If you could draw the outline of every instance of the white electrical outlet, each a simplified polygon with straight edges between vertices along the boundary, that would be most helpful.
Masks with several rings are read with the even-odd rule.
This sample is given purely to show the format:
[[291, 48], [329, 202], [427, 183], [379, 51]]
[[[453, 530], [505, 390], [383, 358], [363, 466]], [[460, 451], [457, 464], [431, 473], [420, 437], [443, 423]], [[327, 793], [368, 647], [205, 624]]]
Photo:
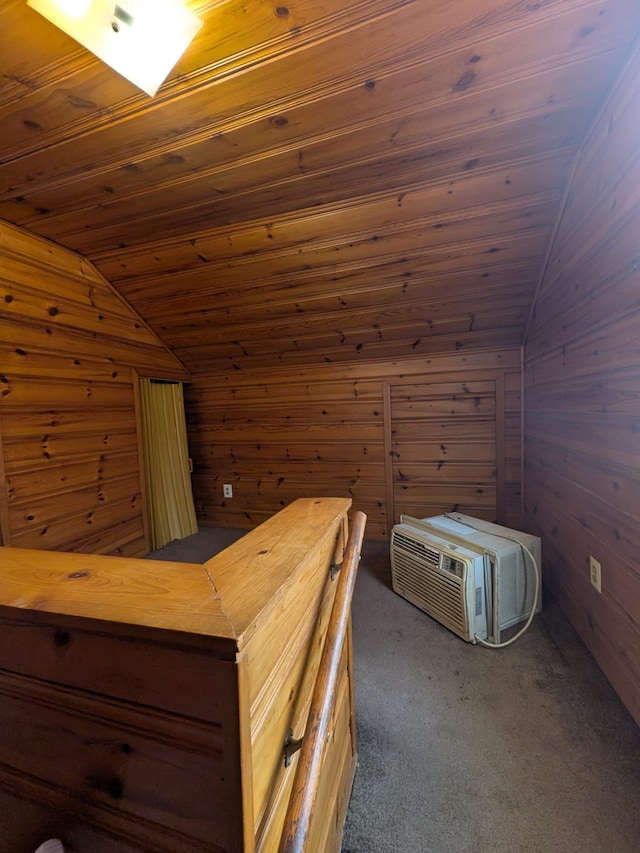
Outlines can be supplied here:
[[233, 489], [232, 484], [223, 484], [223, 496], [226, 498], [233, 498]]
[[595, 589], [600, 593], [602, 592], [601, 581], [601, 563], [592, 556], [590, 556], [590, 576], [591, 582]]

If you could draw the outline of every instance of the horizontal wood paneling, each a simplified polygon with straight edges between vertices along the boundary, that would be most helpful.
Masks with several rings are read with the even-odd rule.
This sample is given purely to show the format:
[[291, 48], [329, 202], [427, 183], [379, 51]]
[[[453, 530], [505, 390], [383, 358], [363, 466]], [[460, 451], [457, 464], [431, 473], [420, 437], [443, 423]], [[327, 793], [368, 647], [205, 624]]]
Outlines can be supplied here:
[[[4, 24], [0, 37], [3, 73], [0, 79], [0, 217], [85, 254], [194, 374], [398, 359], [520, 346], [534, 293], [575, 152], [640, 31], [635, 0], [430, 0], [352, 0], [296, 0], [295, 7], [245, 0], [197, 3], [203, 25], [153, 100], [146, 97], [20, 1], [0, 0]], [[96, 296], [78, 280], [83, 309], [80, 329], [59, 328], [81, 311], [50, 276], [46, 279], [59, 311], [44, 331], [37, 322], [44, 303], [41, 293], [23, 294], [23, 342], [32, 352], [51, 349], [103, 359], [102, 336], [89, 348], [86, 332], [115, 337], [122, 361], [145, 371], [138, 329], [107, 304], [95, 313]], [[19, 260], [15, 260], [7, 274], [22, 286]], [[8, 330], [0, 317], [0, 340]]]
[[0, 355], [3, 366], [0, 387], [3, 395], [0, 416], [4, 470], [2, 492], [4, 543], [28, 547], [132, 555], [146, 552], [137, 444], [134, 382], [138, 382], [132, 368], [148, 374], [179, 378], [187, 376], [182, 366], [87, 261], [74, 254], [0, 222], [0, 297], [2, 304]]
[[[640, 84], [640, 59], [636, 55], [595, 126], [579, 158], [533, 315], [525, 351], [526, 401], [525, 433], [526, 517], [529, 527], [543, 538], [544, 581], [560, 601], [575, 626], [635, 718], [640, 722], [640, 475], [640, 436], [638, 424], [640, 378], [637, 311], [640, 285], [637, 238], [640, 216], [636, 99]], [[602, 565], [602, 594], [590, 584], [589, 561], [592, 554]]]
[[[513, 78], [530, 77], [533, 70], [554, 69], [558, 77], [558, 66], [569, 67], [596, 54], [613, 59], [614, 48], [626, 42], [628, 34], [620, 25], [625, 6], [619, 4], [603, 19], [598, 20], [598, 4], [588, 3], [585, 8], [564, 7], [551, 16], [537, 10], [517, 11], [513, 5], [476, 3], [470, 8], [467, 0], [464, 18], [460, 9], [430, 8], [427, 29], [423, 11], [417, 3], [400, 3], [381, 14], [375, 4], [359, 5], [331, 21], [331, 37], [308, 28], [294, 49], [273, 50], [270, 63], [249, 62], [241, 75], [225, 74], [220, 80], [207, 68], [207, 85], [192, 89], [189, 98], [179, 98], [170, 111], [142, 110], [139, 106], [125, 143], [116, 123], [83, 141], [83, 156], [91, 158], [91, 171], [104, 170], [104, 163], [122, 166], [134, 159], [147, 161], [150, 136], [154, 159], [131, 172], [152, 170], [162, 151], [174, 153], [174, 158], [164, 158], [164, 172], [174, 181], [193, 170], [190, 150], [176, 158], [174, 152], [195, 139], [203, 143], [209, 123], [211, 97], [217, 101], [216, 116], [222, 151], [235, 143], [226, 134], [251, 120], [263, 119], [261, 151], [298, 138], [308, 116], [295, 114], [300, 106], [313, 115], [308, 93], [332, 102], [332, 108], [316, 109], [311, 138], [327, 130], [323, 116], [334, 114], [331, 129], [356, 122], [371, 125], [371, 100], [376, 97], [383, 117], [420, 104], [464, 99], [469, 88], [490, 88], [505, 81], [505, 69], [509, 69]], [[18, 151], [34, 146], [35, 139], [49, 144], [62, 141], [54, 126], [66, 115], [63, 140], [68, 143], [71, 123], [90, 125], [86, 111], [78, 119], [63, 92], [48, 93], [48, 113], [57, 99], [60, 107], [36, 135], [23, 128], [24, 117], [43, 111], [43, 94], [36, 88], [22, 98], [19, 111], [6, 106], [4, 119], [25, 141]], [[28, 161], [12, 164], [7, 176], [14, 193], [27, 193], [30, 189], [25, 171], [48, 170], [46, 155], [36, 149]], [[74, 146], [65, 145], [56, 166], [48, 180], [75, 173]], [[376, 84], [373, 89], [363, 86], [363, 63], [353, 39], [368, 47], [367, 71]], [[475, 62], [469, 62], [469, 39], [483, 41], [483, 51]], [[319, 13], [306, 2], [297, 12], [313, 20]], [[116, 188], [107, 179], [103, 182], [115, 192], [102, 194], [104, 202], [117, 203]], [[193, 156], [196, 175], [210, 160]], [[42, 203], [40, 217], [47, 217], [55, 199], [48, 198], [49, 208]], [[456, 89], [456, 84], [469, 65], [473, 70]], [[95, 226], [83, 239], [96, 241]], [[244, 20], [252, 18], [255, 2], [245, 12]], [[267, 121], [286, 114], [285, 124]], [[183, 138], [176, 143], [176, 126], [183, 130]], [[332, 64], [325, 63], [328, 47], [333, 57]], [[289, 28], [286, 18], [279, 23], [285, 33]], [[193, 52], [196, 63], [205, 58]], [[145, 212], [154, 208], [153, 203], [144, 205]], [[85, 108], [90, 111], [98, 105], [94, 102]], [[143, 189], [153, 191], [146, 181]]]
[[[498, 471], [497, 460], [500, 449], [497, 440], [498, 421], [497, 410], [496, 378], [454, 377], [453, 373], [446, 382], [427, 376], [416, 382], [390, 382], [388, 414], [390, 431], [389, 451], [393, 498], [393, 522], [398, 522], [403, 514], [421, 518], [453, 510], [492, 520], [502, 515], [502, 507], [498, 507]], [[429, 462], [434, 455], [438, 455], [438, 463]]]
[[[352, 497], [354, 507], [368, 513], [367, 536], [386, 537], [393, 521], [387, 517], [387, 458], [385, 452], [384, 381], [405, 381], [414, 374], [417, 381], [446, 383], [448, 375], [465, 376], [471, 381], [476, 374], [507, 377], [505, 432], [500, 441], [510, 499], [503, 501], [501, 522], [520, 527], [520, 412], [519, 408], [520, 358], [518, 350], [486, 351], [469, 356], [462, 354], [392, 362], [371, 362], [277, 371], [244, 371], [223, 375], [197, 375], [185, 389], [190, 452], [194, 460], [194, 498], [201, 523], [252, 527], [297, 497], [317, 495]], [[496, 451], [494, 410], [485, 438], [479, 426], [471, 436], [463, 417], [450, 419], [451, 435], [455, 437], [448, 458], [462, 464], [449, 470], [442, 468], [439, 448], [416, 444], [416, 451], [428, 466], [448, 506], [468, 502], [471, 496], [464, 480], [473, 474], [492, 474]], [[420, 418], [401, 434], [407, 445], [422, 438], [424, 426]], [[495, 486], [483, 495], [483, 506], [495, 517], [496, 497]], [[234, 498], [222, 498], [222, 483], [232, 483]], [[475, 459], [475, 463], [462, 478], [456, 473]]]

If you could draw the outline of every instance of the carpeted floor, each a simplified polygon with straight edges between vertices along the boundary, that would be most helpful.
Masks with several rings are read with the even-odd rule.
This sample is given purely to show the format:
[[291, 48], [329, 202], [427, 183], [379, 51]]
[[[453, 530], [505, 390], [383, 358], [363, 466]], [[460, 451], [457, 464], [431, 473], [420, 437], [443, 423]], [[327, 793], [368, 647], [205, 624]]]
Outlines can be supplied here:
[[[640, 732], [557, 607], [548, 604], [524, 637], [509, 648], [496, 652], [467, 644], [392, 592], [387, 543], [366, 541], [353, 604], [353, 618], [359, 762], [343, 840], [343, 853], [596, 853], [637, 853], [640, 849]], [[200, 563], [239, 537], [240, 531], [208, 529], [149, 556]]]

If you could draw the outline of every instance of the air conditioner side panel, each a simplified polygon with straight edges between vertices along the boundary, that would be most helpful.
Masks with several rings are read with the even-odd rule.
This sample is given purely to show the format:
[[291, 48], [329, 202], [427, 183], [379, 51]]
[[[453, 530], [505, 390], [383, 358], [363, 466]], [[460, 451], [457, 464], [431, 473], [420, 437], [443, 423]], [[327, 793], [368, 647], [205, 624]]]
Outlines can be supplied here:
[[[535, 585], [535, 571], [530, 558], [517, 544], [514, 549], [500, 555], [498, 559], [498, 609], [500, 630], [502, 630], [520, 622], [529, 616], [534, 601]], [[540, 541], [531, 543], [530, 549], [540, 568]], [[541, 592], [542, 588], [541, 584], [535, 604], [535, 611], [540, 613], [542, 597]]]

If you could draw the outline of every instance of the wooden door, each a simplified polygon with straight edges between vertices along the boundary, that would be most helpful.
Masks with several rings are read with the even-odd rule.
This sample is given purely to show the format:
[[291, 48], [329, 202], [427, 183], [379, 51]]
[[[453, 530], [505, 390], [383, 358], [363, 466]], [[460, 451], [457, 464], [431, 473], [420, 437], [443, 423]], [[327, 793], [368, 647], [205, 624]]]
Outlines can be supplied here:
[[498, 384], [495, 378], [452, 381], [390, 384], [387, 389], [387, 492], [390, 500], [389, 517], [398, 523], [401, 513], [421, 518], [446, 512], [456, 511], [495, 521], [498, 501], [497, 422], [501, 408], [496, 405]]

